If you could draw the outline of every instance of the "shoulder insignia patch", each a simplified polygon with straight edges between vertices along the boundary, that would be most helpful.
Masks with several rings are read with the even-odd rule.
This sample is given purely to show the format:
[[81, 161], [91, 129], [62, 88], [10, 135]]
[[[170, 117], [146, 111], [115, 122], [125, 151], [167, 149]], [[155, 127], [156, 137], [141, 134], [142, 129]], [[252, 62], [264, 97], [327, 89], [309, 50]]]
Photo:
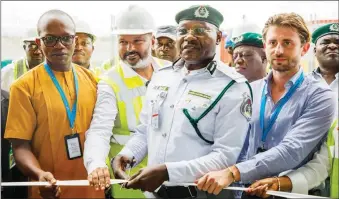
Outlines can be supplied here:
[[252, 112], [252, 102], [250, 97], [247, 93], [243, 93], [243, 101], [240, 107], [240, 111], [243, 116], [248, 120], [246, 121], [250, 121], [251, 120]]

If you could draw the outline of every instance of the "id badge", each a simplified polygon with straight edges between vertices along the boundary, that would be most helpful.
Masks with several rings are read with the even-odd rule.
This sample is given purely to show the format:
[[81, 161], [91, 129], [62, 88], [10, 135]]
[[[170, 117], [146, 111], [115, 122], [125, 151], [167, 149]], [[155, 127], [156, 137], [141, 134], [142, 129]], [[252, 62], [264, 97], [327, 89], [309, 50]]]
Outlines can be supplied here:
[[81, 158], [82, 156], [82, 151], [80, 142], [80, 138], [78, 133], [76, 133], [74, 134], [68, 135], [64, 137], [65, 139], [65, 143], [67, 155], [69, 160], [75, 159], [77, 158]]
[[159, 105], [157, 100], [155, 100], [154, 102], [153, 100], [152, 107], [152, 112], [151, 121], [151, 125], [153, 129], [158, 129], [159, 127]]

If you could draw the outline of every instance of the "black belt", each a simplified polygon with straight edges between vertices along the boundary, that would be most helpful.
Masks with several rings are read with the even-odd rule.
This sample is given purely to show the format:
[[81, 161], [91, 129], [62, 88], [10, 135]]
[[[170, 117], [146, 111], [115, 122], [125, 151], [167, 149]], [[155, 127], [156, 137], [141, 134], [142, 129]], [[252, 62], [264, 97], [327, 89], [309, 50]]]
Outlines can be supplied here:
[[168, 199], [173, 198], [196, 198], [197, 196], [197, 191], [194, 186], [183, 187], [181, 186], [170, 186], [170, 187], [162, 185], [160, 189], [158, 190], [157, 195], [161, 197], [162, 198]]

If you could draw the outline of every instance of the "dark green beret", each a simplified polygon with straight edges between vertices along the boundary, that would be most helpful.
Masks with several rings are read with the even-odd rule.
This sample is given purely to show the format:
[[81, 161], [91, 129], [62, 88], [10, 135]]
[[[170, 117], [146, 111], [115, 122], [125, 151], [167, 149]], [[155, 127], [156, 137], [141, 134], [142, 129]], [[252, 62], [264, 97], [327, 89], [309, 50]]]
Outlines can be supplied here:
[[196, 6], [191, 6], [190, 8], [180, 11], [175, 17], [176, 22], [178, 23], [183, 20], [193, 20], [204, 21], [212, 24], [219, 28], [221, 23], [223, 22], [223, 16], [219, 11], [212, 7], [208, 5], [194, 5]]
[[339, 34], [339, 24], [337, 23], [330, 23], [332, 24], [327, 24], [318, 28], [313, 32], [312, 37], [312, 41], [315, 45], [318, 39], [326, 35], [331, 34]]
[[242, 45], [251, 46], [262, 48], [263, 48], [263, 39], [261, 34], [250, 32], [246, 32], [248, 33], [244, 33], [241, 35], [232, 39], [234, 43], [234, 45], [233, 49], [237, 47]]

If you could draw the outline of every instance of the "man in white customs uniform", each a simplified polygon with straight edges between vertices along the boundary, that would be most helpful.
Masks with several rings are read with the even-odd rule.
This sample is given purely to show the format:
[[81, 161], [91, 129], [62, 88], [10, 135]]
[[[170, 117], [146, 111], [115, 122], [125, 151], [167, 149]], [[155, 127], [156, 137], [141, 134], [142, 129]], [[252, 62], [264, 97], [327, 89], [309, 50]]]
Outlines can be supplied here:
[[[215, 197], [206, 192], [198, 191], [193, 187], [173, 186], [162, 185], [166, 180], [172, 183], [193, 182], [205, 173], [229, 166], [235, 163], [241, 151], [249, 126], [248, 122], [251, 117], [251, 90], [245, 78], [215, 58], [216, 46], [220, 43], [221, 37], [219, 27], [223, 20], [221, 13], [210, 6], [193, 6], [180, 12], [176, 16], [178, 38], [177, 43], [182, 58], [172, 65], [161, 69], [153, 76], [146, 93], [145, 100], [140, 115], [140, 122], [133, 136], [127, 143], [122, 150], [113, 160], [112, 167], [117, 178], [126, 179], [126, 166], [134, 159], [137, 165], [148, 153], [148, 166], [131, 177], [125, 185], [126, 188], [139, 189], [146, 192], [147, 197], [174, 198]], [[217, 197], [225, 198], [233, 198], [232, 192], [226, 190]]]
[[[143, 98], [146, 92], [146, 87], [152, 76], [160, 68], [166, 65], [171, 65], [172, 63], [168, 61], [159, 59], [151, 56], [151, 48], [155, 41], [152, 33], [156, 30], [152, 16], [144, 9], [135, 5], [131, 5], [125, 10], [121, 12], [117, 19], [117, 30], [113, 33], [118, 35], [118, 47], [120, 63], [110, 69], [99, 78], [97, 99], [92, 121], [90, 127], [86, 133], [86, 139], [84, 149], [84, 163], [88, 173], [88, 179], [96, 190], [103, 189], [109, 186], [110, 173], [109, 172], [110, 160], [120, 152], [123, 146], [134, 133], [139, 122], [139, 114], [141, 110]], [[143, 198], [144, 196], [140, 190], [135, 191], [131, 190], [123, 189], [118, 185], [114, 185], [111, 194], [114, 198]], [[136, 168], [132, 169], [131, 174], [135, 173], [140, 169], [147, 165], [146, 157]], [[123, 178], [130, 178], [126, 174]], [[107, 155], [109, 157], [105, 163]], [[112, 170], [110, 175], [113, 177]]]

